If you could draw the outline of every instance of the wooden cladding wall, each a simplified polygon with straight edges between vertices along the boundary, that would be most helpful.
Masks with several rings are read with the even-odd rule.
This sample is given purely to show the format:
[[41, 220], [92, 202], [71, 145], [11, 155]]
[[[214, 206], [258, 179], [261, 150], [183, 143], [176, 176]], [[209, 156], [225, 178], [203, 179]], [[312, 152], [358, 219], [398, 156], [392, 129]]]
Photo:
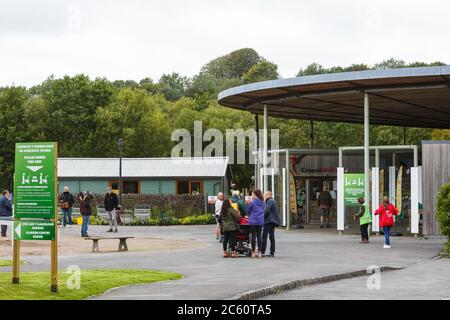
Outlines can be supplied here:
[[426, 235], [435, 235], [439, 234], [439, 228], [435, 213], [436, 211], [437, 195], [440, 188], [443, 184], [450, 183], [450, 141], [422, 141], [422, 179], [423, 201], [423, 233]]

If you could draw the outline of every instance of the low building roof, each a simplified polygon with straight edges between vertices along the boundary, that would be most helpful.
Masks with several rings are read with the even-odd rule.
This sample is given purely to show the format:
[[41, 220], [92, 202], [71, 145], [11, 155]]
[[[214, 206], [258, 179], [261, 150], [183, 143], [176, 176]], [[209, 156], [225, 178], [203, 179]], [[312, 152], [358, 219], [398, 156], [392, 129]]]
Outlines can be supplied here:
[[[122, 158], [122, 176], [125, 178], [159, 178], [182, 177], [221, 177], [225, 176], [228, 163], [228, 157], [212, 157], [194, 158], [185, 157], [181, 158]], [[58, 158], [58, 178], [89, 178], [93, 177], [98, 178], [110, 178], [119, 176], [119, 158]]]

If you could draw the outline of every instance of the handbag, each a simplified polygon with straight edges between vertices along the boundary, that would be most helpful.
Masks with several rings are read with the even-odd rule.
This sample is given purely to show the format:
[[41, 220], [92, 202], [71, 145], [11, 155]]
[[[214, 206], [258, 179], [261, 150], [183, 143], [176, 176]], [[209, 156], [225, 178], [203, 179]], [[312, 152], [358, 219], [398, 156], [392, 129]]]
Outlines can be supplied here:
[[61, 209], [67, 210], [69, 207], [69, 203], [67, 202], [62, 202], [61, 205]]

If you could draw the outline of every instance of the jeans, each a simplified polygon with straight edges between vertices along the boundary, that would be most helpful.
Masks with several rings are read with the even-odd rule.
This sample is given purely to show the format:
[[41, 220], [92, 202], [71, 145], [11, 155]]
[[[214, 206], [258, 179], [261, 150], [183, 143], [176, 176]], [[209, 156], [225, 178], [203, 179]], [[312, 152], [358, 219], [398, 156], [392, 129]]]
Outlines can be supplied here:
[[90, 219], [90, 215], [84, 215], [82, 216], [82, 220], [81, 235], [83, 236], [87, 236], [88, 234], [88, 227]]
[[256, 246], [256, 240], [258, 244], [258, 250], [261, 250], [262, 245], [261, 242], [261, 236], [262, 226], [260, 225], [252, 225], [250, 226], [251, 236], [251, 243], [252, 251], [255, 252]]
[[223, 249], [223, 251], [227, 251], [228, 249], [228, 242], [230, 245], [231, 251], [235, 251], [235, 247], [236, 245], [235, 237], [236, 231], [226, 231], [225, 233], [224, 231]]
[[66, 217], [68, 217], [68, 224], [71, 225], [72, 223], [72, 208], [70, 207], [67, 209], [62, 209], [63, 219], [63, 226], [66, 226]]
[[273, 223], [266, 223], [263, 230], [262, 237], [262, 241], [261, 254], [265, 254], [266, 249], [267, 245], [267, 238], [269, 235], [270, 243], [270, 254], [274, 256], [275, 250], [275, 234], [274, 236], [275, 228], [275, 224]]
[[361, 237], [363, 241], [365, 240], [369, 240], [368, 229], [369, 224], [367, 223], [368, 224], [364, 224], [360, 225]]
[[391, 227], [390, 226], [387, 226], [383, 227], [383, 228], [385, 243], [385, 245], [389, 245], [390, 247], [390, 231]]
[[113, 229], [113, 226], [116, 231], [118, 227], [116, 211], [114, 208], [112, 211], [107, 211], [107, 212], [109, 216], [109, 221], [110, 229]]
[[7, 225], [2, 225], [1, 228], [1, 235], [2, 237], [6, 237], [7, 229]]

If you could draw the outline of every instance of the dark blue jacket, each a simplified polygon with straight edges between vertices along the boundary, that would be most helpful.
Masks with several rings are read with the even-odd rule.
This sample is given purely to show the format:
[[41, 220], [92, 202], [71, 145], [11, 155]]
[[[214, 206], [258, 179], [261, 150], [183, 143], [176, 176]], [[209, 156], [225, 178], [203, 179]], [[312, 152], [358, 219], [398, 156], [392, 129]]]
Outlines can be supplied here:
[[265, 205], [264, 201], [261, 200], [257, 198], [250, 202], [246, 209], [247, 209], [247, 213], [249, 217], [249, 225], [264, 225], [264, 211]]
[[277, 205], [273, 198], [269, 198], [266, 200], [265, 213], [265, 223], [273, 223], [278, 226], [279, 224], [279, 215]]
[[11, 200], [9, 200], [6, 196], [2, 196], [0, 199], [0, 216], [12, 216], [12, 207]]

